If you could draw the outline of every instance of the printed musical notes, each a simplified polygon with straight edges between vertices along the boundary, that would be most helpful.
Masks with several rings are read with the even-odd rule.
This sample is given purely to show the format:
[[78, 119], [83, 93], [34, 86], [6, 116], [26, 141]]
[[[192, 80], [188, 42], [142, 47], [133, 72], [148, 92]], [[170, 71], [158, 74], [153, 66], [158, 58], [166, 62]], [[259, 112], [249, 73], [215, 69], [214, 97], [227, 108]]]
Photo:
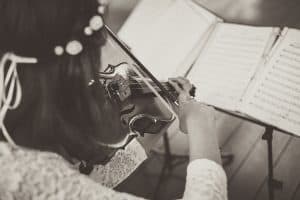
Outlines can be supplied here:
[[291, 131], [291, 132], [300, 134], [300, 31], [293, 29], [285, 29], [284, 34], [279, 41], [269, 61], [266, 65], [260, 76], [254, 84], [253, 88], [248, 95], [248, 99], [245, 99], [245, 107], [244, 109], [248, 114], [271, 124], [275, 124], [280, 128]]
[[256, 70], [258, 64], [262, 59], [266, 49], [269, 44], [274, 42], [275, 39], [274, 28], [264, 27], [256, 27], [232, 24], [218, 24], [210, 40], [191, 71], [188, 76], [198, 89], [198, 100], [230, 110], [236, 110], [240, 100]]
[[[121, 33], [133, 52], [152, 73], [160, 79], [165, 79], [169, 77], [180, 75], [186, 75], [197, 88], [196, 99], [204, 103], [227, 110], [238, 112], [293, 133], [300, 135], [300, 30], [286, 28], [282, 31], [275, 27], [259, 27], [226, 23], [209, 11], [193, 3], [189, 0], [185, 1], [179, 0], [167, 0], [155, 7], [148, 6], [152, 4], [151, 0], [143, 0], [139, 7], [149, 8], [148, 12], [141, 11], [129, 20], [129, 30], [123, 29]], [[144, 14], [148, 18], [141, 21], [137, 19]], [[139, 27], [136, 30], [130, 27]], [[282, 35], [278, 38], [280, 31]]]

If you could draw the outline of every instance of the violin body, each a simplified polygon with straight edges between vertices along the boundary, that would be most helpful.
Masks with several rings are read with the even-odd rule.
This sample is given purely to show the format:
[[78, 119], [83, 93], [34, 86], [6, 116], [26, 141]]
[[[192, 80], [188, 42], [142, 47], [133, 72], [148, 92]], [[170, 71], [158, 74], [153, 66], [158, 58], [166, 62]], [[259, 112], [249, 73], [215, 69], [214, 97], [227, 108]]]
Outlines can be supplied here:
[[165, 108], [163, 110], [162, 106], [157, 97], [152, 91], [154, 89], [161, 94], [155, 85], [151, 82], [153, 86], [152, 90], [142, 81], [138, 75], [133, 73], [130, 69], [130, 65], [124, 62], [115, 66], [109, 65], [104, 71], [99, 73], [99, 80], [105, 87], [107, 95], [112, 101], [116, 102], [120, 109], [120, 120], [122, 125], [128, 130], [129, 134], [133, 134], [137, 136], [143, 136], [146, 134], [157, 134], [166, 129], [174, 120], [176, 117]]
[[[104, 26], [105, 34], [103, 34], [103, 39], [107, 43], [102, 47], [101, 56], [101, 63], [99, 77], [99, 81], [105, 86], [108, 96], [119, 105], [121, 112], [121, 122], [128, 127], [129, 133], [134, 133], [138, 135], [142, 135], [146, 133], [155, 134], [163, 129], [160, 127], [168, 127], [174, 120], [176, 115], [169, 104], [178, 105], [177, 100], [178, 95], [172, 86], [168, 82], [163, 83], [159, 82], [135, 56], [127, 45], [122, 41], [106, 26]], [[190, 92], [193, 97], [195, 94], [195, 87]]]
[[[99, 68], [99, 73], [97, 79], [88, 84], [93, 85], [93, 82], [98, 81], [105, 87], [107, 98], [116, 103], [120, 111], [120, 122], [130, 139], [123, 145], [116, 147], [112, 145], [102, 144], [101, 145], [109, 148], [109, 152], [105, 160], [100, 164], [105, 165], [119, 148], [124, 148], [134, 137], [143, 136], [138, 138], [140, 143], [142, 144], [146, 151], [150, 150], [160, 137], [160, 134], [165, 133], [167, 129], [172, 123], [176, 119], [176, 115], [170, 106], [176, 106], [178, 95], [172, 86], [167, 82], [163, 83], [157, 81], [156, 79], [136, 57], [132, 53], [130, 49], [106, 26], [104, 28], [103, 41], [106, 41], [105, 45], [101, 47], [101, 62]], [[82, 173], [89, 174], [93, 168], [94, 161], [89, 161], [81, 166]]]

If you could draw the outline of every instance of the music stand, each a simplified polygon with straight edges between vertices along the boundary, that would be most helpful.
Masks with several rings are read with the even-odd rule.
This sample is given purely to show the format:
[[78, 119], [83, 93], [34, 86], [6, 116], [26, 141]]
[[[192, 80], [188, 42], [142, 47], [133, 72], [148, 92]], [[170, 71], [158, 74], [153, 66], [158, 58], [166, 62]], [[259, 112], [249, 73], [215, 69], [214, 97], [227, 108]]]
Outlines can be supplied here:
[[[268, 188], [269, 200], [274, 200], [274, 194], [275, 190], [281, 190], [283, 186], [282, 182], [274, 178], [273, 155], [273, 135], [274, 131], [278, 131], [286, 134], [294, 136], [299, 137], [299, 136], [266, 123], [258, 120], [249, 116], [236, 112], [229, 111], [215, 106], [211, 106], [217, 110], [221, 112], [250, 122], [261, 126], [265, 127], [265, 131], [262, 137], [263, 140], [266, 140], [267, 144], [268, 158]], [[107, 30], [107, 32], [124, 51], [132, 60], [138, 64], [140, 69], [155, 83], [167, 98], [176, 105], [178, 105], [177, 98], [165, 89], [162, 85], [142, 63], [132, 54], [127, 45], [122, 42], [107, 26], [103, 27]], [[166, 157], [169, 161], [171, 156], [169, 143], [167, 143], [167, 136], [165, 135], [164, 139], [166, 151], [168, 155]]]

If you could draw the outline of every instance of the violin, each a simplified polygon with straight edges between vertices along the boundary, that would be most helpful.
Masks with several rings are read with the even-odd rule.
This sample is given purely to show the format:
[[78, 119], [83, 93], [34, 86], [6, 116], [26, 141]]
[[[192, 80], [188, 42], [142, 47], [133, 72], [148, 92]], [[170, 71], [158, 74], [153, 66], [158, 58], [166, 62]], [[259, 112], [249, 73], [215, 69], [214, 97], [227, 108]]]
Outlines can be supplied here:
[[[97, 164], [105, 165], [119, 149], [123, 149], [136, 137], [142, 137], [146, 134], [158, 134], [167, 129], [171, 123], [175, 120], [175, 116], [160, 105], [161, 101], [156, 101], [156, 96], [153, 92], [154, 89], [158, 94], [168, 102], [171, 103], [173, 99], [169, 99], [171, 95], [175, 97], [178, 95], [173, 87], [168, 82], [162, 82], [161, 84], [164, 89], [170, 92], [169, 96], [164, 95], [163, 91], [152, 81], [146, 81], [151, 85], [151, 89], [141, 78], [141, 77], [129, 70], [130, 64], [126, 62], [115, 65], [109, 65], [103, 72], [99, 72], [97, 76], [98, 81], [104, 86], [106, 98], [115, 103], [119, 107], [120, 113], [120, 122], [123, 130], [126, 131], [127, 139], [125, 139], [124, 143], [119, 146], [112, 146], [103, 144], [103, 147], [109, 152], [102, 161], [97, 161]], [[81, 162], [79, 168], [80, 172], [87, 175], [91, 173], [94, 167], [94, 161], [90, 161], [88, 162]], [[96, 82], [92, 81], [88, 84], [91, 86]]]
[[[130, 73], [131, 71], [122, 74], [118, 73], [118, 69], [128, 70], [129, 66], [128, 62], [123, 62], [117, 65], [109, 65], [103, 72], [99, 72], [98, 76], [99, 80], [104, 86], [108, 97], [118, 104], [121, 109], [121, 121], [124, 126], [128, 126], [128, 130], [132, 133], [142, 136], [145, 134], [156, 134], [160, 132], [163, 128], [173, 122], [175, 118], [174, 116], [167, 118], [161, 115], [157, 115], [158, 110], [155, 110], [155, 112], [147, 110], [141, 111], [136, 111], [137, 103], [137, 99], [144, 99], [141, 101], [145, 101], [145, 99], [156, 98], [154, 90], [166, 100], [169, 104], [175, 103], [174, 99], [177, 100], [178, 94], [171, 84], [167, 82], [160, 82], [160, 87], [150, 79], [147, 79], [147, 83], [143, 81], [143, 79], [135, 74]], [[190, 92], [190, 96], [195, 96], [195, 87], [193, 87]], [[168, 95], [165, 95], [165, 91], [168, 91]], [[160, 88], [163, 87], [164, 91]]]
[[[131, 95], [136, 97], [141, 96], [149, 96], [147, 95], [153, 96], [153, 91], [140, 79], [136, 76], [129, 77], [127, 81], [124, 77], [123, 77], [117, 73], [117, 68], [121, 68], [129, 64], [127, 62], [123, 62], [115, 66], [110, 64], [108, 66], [105, 70], [105, 72], [99, 72], [98, 76], [100, 81], [103, 79], [107, 90], [109, 95], [115, 99], [120, 102], [127, 98]], [[150, 79], [148, 79], [148, 83], [161, 95], [167, 100], [173, 102], [175, 97], [177, 100], [178, 94], [172, 85], [168, 82], [159, 82], [162, 87], [164, 88], [164, 92], [160, 87]], [[195, 97], [196, 88], [194, 86], [189, 92], [192, 97]], [[169, 95], [165, 96], [165, 91], [168, 91]], [[171, 93], [171, 98], [169, 97]]]
[[[176, 118], [174, 114], [170, 110], [170, 105], [178, 105], [177, 100], [178, 95], [174, 88], [167, 82], [159, 82], [131, 52], [129, 48], [106, 26], [104, 26], [105, 33], [103, 35], [107, 45], [102, 53], [101, 65], [108, 66], [97, 74], [97, 79], [90, 82], [89, 85], [93, 85], [94, 82], [98, 81], [104, 86], [107, 98], [116, 103], [120, 111], [120, 121], [123, 128], [126, 132], [128, 137], [124, 143], [117, 147], [108, 147], [110, 152], [100, 164], [105, 165], [111, 159], [116, 151], [120, 149], [124, 149], [134, 138], [148, 134], [158, 134], [164, 132]], [[89, 161], [86, 163], [81, 163], [79, 169], [81, 173], [88, 174], [93, 170], [94, 161]], [[195, 87], [189, 92], [193, 97], [195, 94]]]

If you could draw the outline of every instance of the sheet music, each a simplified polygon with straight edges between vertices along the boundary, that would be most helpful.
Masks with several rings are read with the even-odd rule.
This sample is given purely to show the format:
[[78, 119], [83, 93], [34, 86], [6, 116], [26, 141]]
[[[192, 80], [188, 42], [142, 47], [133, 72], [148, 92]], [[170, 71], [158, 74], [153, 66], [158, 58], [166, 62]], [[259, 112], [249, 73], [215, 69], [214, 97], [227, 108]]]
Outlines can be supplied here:
[[[126, 30], [131, 33], [136, 37], [129, 41], [124, 40], [131, 47], [133, 52], [150, 71], [159, 79], [165, 80], [171, 76], [176, 72], [178, 67], [183, 67], [182, 65], [187, 57], [201, 41], [202, 37], [216, 21], [217, 17], [207, 11], [194, 3], [190, 1], [174, 0], [159, 17], [154, 18], [152, 23], [151, 23], [143, 30]], [[127, 32], [127, 39], [129, 34]], [[133, 33], [134, 31], [138, 33]], [[141, 34], [137, 36], [140, 32]]]
[[149, 27], [150, 26], [163, 15], [170, 5], [171, 6], [174, 2], [174, 0], [160, 0], [153, 3], [153, 0], [140, 0], [137, 4], [133, 11], [127, 19], [121, 28], [118, 33], [118, 36], [124, 41], [134, 47], [138, 44], [138, 40], [143, 39], [140, 37], [146, 34], [147, 34]]
[[207, 44], [199, 58], [196, 62], [189, 74], [188, 77], [196, 86], [198, 91], [196, 97], [199, 101], [226, 109], [235, 111], [251, 79], [256, 71], [258, 64], [262, 59], [267, 47], [274, 43], [276, 34], [278, 34], [278, 29], [269, 27], [255, 27], [243, 25], [220, 23], [217, 26], [211, 39]]
[[263, 121], [293, 133], [300, 135], [300, 31], [295, 29], [286, 29], [284, 31], [285, 35], [280, 40], [270, 60], [256, 82], [253, 88], [247, 96], [243, 110], [248, 114]]

